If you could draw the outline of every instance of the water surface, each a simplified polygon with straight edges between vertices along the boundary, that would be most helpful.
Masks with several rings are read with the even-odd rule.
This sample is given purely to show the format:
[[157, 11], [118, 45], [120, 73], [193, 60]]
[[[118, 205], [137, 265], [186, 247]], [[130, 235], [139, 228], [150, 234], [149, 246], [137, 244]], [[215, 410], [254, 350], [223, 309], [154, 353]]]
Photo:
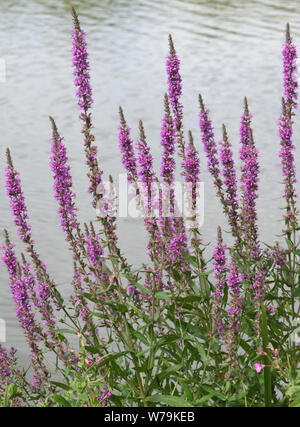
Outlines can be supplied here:
[[[95, 216], [91, 207], [83, 155], [82, 140], [72, 80], [71, 49], [70, 33], [72, 25], [70, 11], [71, 3], [77, 8], [83, 29], [87, 30], [94, 100], [93, 117], [100, 161], [107, 177], [111, 172], [116, 180], [122, 171], [117, 138], [118, 106], [122, 105], [134, 137], [138, 134], [138, 120], [143, 119], [157, 169], [160, 159], [159, 133], [163, 106], [163, 95], [166, 90], [165, 59], [168, 48], [168, 33], [172, 34], [180, 58], [184, 88], [185, 128], [192, 130], [201, 155], [202, 179], [205, 183], [205, 221], [202, 231], [205, 242], [214, 241], [217, 225], [224, 223], [211, 181], [206, 171], [206, 163], [200, 141], [197, 96], [200, 91], [210, 109], [217, 137], [221, 138], [221, 124], [225, 123], [235, 151], [238, 151], [238, 130], [244, 95], [248, 96], [261, 163], [260, 199], [258, 205], [262, 241], [272, 241], [273, 235], [280, 232], [283, 224], [278, 221], [283, 204], [276, 124], [280, 112], [281, 86], [281, 50], [286, 22], [290, 22], [295, 41], [300, 47], [300, 25], [299, 2], [291, 0], [248, 1], [244, 0], [213, 1], [179, 0], [119, 0], [85, 1], [7, 0], [0, 3], [0, 57], [6, 60], [7, 81], [0, 88], [1, 111], [0, 118], [1, 133], [0, 154], [0, 227], [9, 229], [13, 240], [17, 241], [4, 188], [5, 147], [10, 146], [16, 168], [20, 171], [36, 244], [51, 273], [61, 285], [63, 293], [68, 293], [71, 274], [71, 256], [58, 225], [57, 206], [52, 194], [52, 177], [49, 169], [50, 135], [49, 114], [54, 117], [67, 145], [81, 217], [85, 221]], [[0, 318], [6, 319], [8, 343], [16, 345], [24, 355], [25, 346], [12, 306], [6, 270], [0, 264]], [[130, 263], [138, 264], [145, 259], [142, 223], [132, 219], [123, 219], [119, 224], [120, 246], [127, 253]], [[295, 134], [300, 135], [299, 119], [295, 118]], [[24, 250], [19, 243], [16, 248]], [[299, 169], [299, 155], [296, 161]]]

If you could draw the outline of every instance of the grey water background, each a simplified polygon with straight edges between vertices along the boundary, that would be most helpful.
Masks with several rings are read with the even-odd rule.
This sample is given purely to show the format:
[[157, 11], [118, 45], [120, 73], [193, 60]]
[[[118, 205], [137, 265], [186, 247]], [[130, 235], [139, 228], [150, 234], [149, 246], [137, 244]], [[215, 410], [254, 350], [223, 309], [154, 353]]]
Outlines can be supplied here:
[[[227, 228], [210, 177], [206, 171], [206, 161], [200, 141], [197, 94], [201, 92], [210, 111], [217, 139], [221, 139], [221, 125], [225, 122], [237, 159], [239, 122], [243, 106], [243, 97], [247, 94], [253, 118], [254, 135], [260, 154], [261, 171], [258, 210], [261, 240], [272, 243], [282, 229], [281, 210], [283, 206], [277, 127], [282, 91], [282, 67], [281, 52], [286, 22], [290, 22], [293, 38], [300, 49], [300, 2], [293, 0], [266, 0], [256, 1], [238, 0], [216, 1], [176, 0], [88, 0], [84, 1], [12, 0], [0, 0], [0, 58], [6, 61], [6, 82], [0, 83], [0, 229], [7, 228], [19, 251], [24, 249], [17, 239], [4, 186], [5, 148], [10, 146], [15, 167], [20, 171], [34, 237], [38, 249], [50, 272], [60, 286], [62, 293], [69, 295], [72, 275], [71, 255], [59, 226], [56, 203], [53, 197], [51, 172], [49, 167], [50, 135], [49, 114], [56, 119], [57, 125], [66, 142], [81, 219], [87, 221], [95, 217], [89, 194], [77, 106], [74, 94], [71, 58], [71, 4], [77, 8], [83, 29], [87, 31], [94, 102], [93, 121], [100, 162], [107, 178], [111, 172], [116, 182], [122, 170], [117, 138], [118, 106], [122, 105], [134, 138], [138, 136], [138, 120], [143, 119], [157, 169], [160, 165], [160, 127], [163, 108], [163, 95], [166, 90], [165, 58], [168, 51], [168, 33], [172, 34], [176, 49], [181, 60], [185, 129], [191, 129], [201, 156], [201, 178], [205, 183], [205, 220], [201, 230], [205, 242], [214, 242], [218, 223]], [[121, 248], [132, 264], [137, 265], [146, 260], [144, 231], [142, 221], [131, 218], [119, 219], [118, 230]], [[26, 344], [17, 323], [10, 294], [7, 272], [1, 263], [0, 268], [0, 318], [7, 322], [7, 343], [20, 349], [21, 359], [27, 357]], [[300, 126], [297, 115], [295, 121], [295, 144], [299, 146]], [[295, 161], [300, 172], [299, 153]]]

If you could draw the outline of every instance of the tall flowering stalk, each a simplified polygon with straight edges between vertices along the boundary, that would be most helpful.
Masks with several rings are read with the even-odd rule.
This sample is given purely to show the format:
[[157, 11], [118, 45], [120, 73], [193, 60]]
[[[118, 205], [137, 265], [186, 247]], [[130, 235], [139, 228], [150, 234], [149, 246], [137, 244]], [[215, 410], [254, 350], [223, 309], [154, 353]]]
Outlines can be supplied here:
[[184, 159], [185, 155], [185, 145], [183, 133], [183, 125], [182, 121], [183, 115], [183, 106], [180, 99], [182, 92], [182, 79], [180, 73], [180, 61], [176, 53], [171, 35], [169, 35], [169, 54], [167, 57], [166, 66], [168, 82], [168, 93], [169, 99], [175, 119], [175, 126], [176, 130], [180, 156]]
[[93, 102], [92, 96], [92, 92], [90, 84], [89, 65], [86, 38], [85, 40], [86, 33], [81, 29], [77, 14], [74, 8], [72, 8], [74, 26], [72, 30], [72, 52], [74, 72], [74, 84], [77, 89], [76, 94], [81, 112], [80, 118], [83, 122], [83, 127], [82, 131], [84, 136], [84, 143], [86, 158], [86, 162], [89, 168], [88, 176], [90, 181], [89, 191], [93, 196], [93, 204], [96, 208], [97, 201], [104, 195], [98, 193], [97, 189], [102, 180], [102, 172], [99, 167], [97, 157], [97, 146], [93, 143], [95, 139], [91, 131], [92, 127], [91, 114], [89, 111]]
[[286, 40], [283, 46], [282, 52], [283, 58], [283, 77], [284, 93], [285, 101], [287, 105], [289, 112], [291, 113], [293, 109], [297, 107], [298, 90], [297, 71], [297, 63], [296, 65], [297, 56], [296, 47], [293, 43], [290, 33], [290, 29], [289, 24], [287, 24], [286, 31]]
[[119, 132], [118, 136], [119, 140], [119, 146], [122, 157], [121, 161], [125, 168], [127, 172], [127, 176], [128, 182], [133, 183], [136, 181], [137, 175], [137, 164], [136, 157], [134, 151], [133, 142], [130, 135], [130, 129], [127, 125], [122, 108], [120, 106], [119, 109], [120, 121], [120, 125], [118, 128]]
[[229, 220], [234, 236], [240, 238], [239, 216], [238, 209], [239, 211], [239, 206], [237, 194], [237, 186], [236, 171], [234, 162], [233, 158], [232, 147], [229, 141], [225, 125], [223, 123], [223, 140], [219, 143], [220, 147], [220, 159], [222, 166], [223, 179], [225, 190], [225, 201], [228, 207], [228, 216]]
[[189, 131], [189, 143], [186, 149], [186, 154], [185, 159], [183, 164], [184, 168], [183, 173], [186, 183], [190, 184], [191, 188], [191, 192], [190, 192], [189, 196], [191, 196], [191, 207], [194, 212], [196, 208], [198, 184], [200, 180], [199, 176], [200, 174], [200, 165], [199, 156], [198, 152], [195, 147], [191, 131]]
[[283, 46], [282, 54], [283, 56], [283, 74], [284, 96], [282, 100], [282, 112], [278, 122], [278, 133], [280, 140], [280, 149], [279, 156], [281, 163], [283, 182], [285, 186], [284, 197], [286, 201], [286, 213], [284, 217], [286, 228], [284, 231], [289, 242], [289, 250], [287, 256], [287, 262], [290, 272], [289, 287], [291, 291], [293, 323], [298, 316], [296, 309], [295, 292], [297, 281], [297, 262], [295, 253], [291, 248], [296, 248], [298, 243], [296, 232], [299, 228], [299, 213], [296, 206], [296, 201], [297, 195], [295, 189], [296, 179], [296, 175], [294, 153], [295, 148], [292, 141], [293, 131], [293, 122], [294, 110], [297, 106], [298, 92], [297, 70], [296, 61], [297, 57], [296, 48], [291, 38], [289, 24], [287, 24], [286, 31], [286, 40]]
[[244, 113], [241, 118], [240, 131], [240, 141], [241, 145], [240, 152], [240, 158], [242, 162], [241, 171], [242, 193], [241, 219], [246, 245], [249, 250], [252, 257], [257, 258], [259, 254], [259, 247], [257, 231], [257, 219], [256, 200], [258, 196], [259, 167], [258, 160], [258, 151], [255, 146], [251, 126], [251, 116], [249, 112], [247, 98], [244, 98]]
[[283, 75], [284, 97], [282, 100], [282, 112], [278, 122], [278, 134], [281, 141], [281, 148], [279, 154], [281, 160], [282, 172], [285, 188], [284, 196], [287, 202], [286, 209], [286, 224], [288, 229], [297, 229], [297, 217], [298, 213], [295, 204], [296, 195], [295, 190], [296, 176], [294, 160], [294, 146], [292, 142], [293, 130], [293, 126], [292, 117], [294, 114], [293, 110], [297, 107], [298, 91], [297, 68], [296, 62], [297, 56], [296, 48], [291, 37], [289, 24], [287, 24], [286, 31], [286, 39], [282, 49], [283, 63]]
[[153, 187], [155, 180], [155, 174], [153, 170], [153, 159], [150, 150], [150, 148], [147, 143], [144, 128], [142, 121], [140, 121], [139, 124], [140, 135], [136, 147], [138, 152], [137, 159], [139, 167], [138, 176], [141, 182], [142, 188], [142, 196], [145, 204], [146, 214], [147, 216], [151, 216], [151, 212], [154, 207], [155, 200], [153, 192]]
[[[215, 139], [214, 133], [211, 121], [209, 117], [209, 111], [204, 104], [201, 94], [199, 96], [200, 111], [199, 116], [199, 125], [202, 136], [202, 141], [206, 155], [207, 159], [207, 165], [209, 173], [212, 175], [216, 189], [217, 193], [217, 197], [219, 197], [225, 213], [229, 219], [230, 225], [232, 222], [232, 214], [230, 210], [224, 193], [222, 177], [221, 178], [220, 164], [217, 145]], [[232, 232], [236, 233], [235, 227]], [[227, 198], [231, 196], [228, 194]]]
[[22, 241], [27, 242], [31, 241], [31, 227], [28, 222], [28, 214], [23, 193], [21, 186], [21, 182], [20, 177], [18, 172], [14, 169], [11, 157], [10, 151], [8, 148], [6, 152], [7, 160], [7, 166], [5, 170], [6, 181], [5, 183], [8, 197], [9, 197], [12, 214], [14, 218], [14, 222], [17, 227], [19, 236]]
[[212, 293], [213, 302], [212, 313], [212, 333], [214, 336], [217, 332], [221, 339], [225, 338], [224, 337], [225, 327], [221, 312], [223, 305], [224, 291], [226, 286], [227, 280], [227, 275], [228, 269], [226, 263], [226, 246], [223, 242], [222, 232], [220, 227], [218, 227], [218, 240], [215, 246], [213, 254], [213, 265], [215, 276], [216, 283], [215, 284], [215, 289]]
[[286, 201], [286, 215], [285, 219], [288, 230], [286, 230], [290, 233], [292, 229], [297, 229], [297, 220], [298, 212], [296, 206], [296, 200], [297, 196], [295, 191], [296, 177], [294, 153], [295, 146], [293, 145], [292, 138], [293, 133], [292, 120], [284, 97], [282, 100], [282, 113], [278, 122], [278, 136], [279, 134], [281, 148], [280, 149], [279, 155], [281, 162], [283, 181], [285, 185], [284, 197]]
[[176, 164], [174, 156], [175, 156], [175, 127], [174, 122], [172, 118], [170, 109], [168, 96], [169, 95], [165, 94], [164, 101], [164, 115], [162, 120], [161, 133], [160, 132], [161, 140], [161, 145], [163, 149], [161, 165], [161, 175], [163, 182], [167, 188], [164, 187], [163, 192], [168, 189], [168, 194], [162, 194], [163, 203], [167, 201], [168, 199], [168, 210], [172, 215], [175, 209], [174, 202], [174, 190], [173, 186], [174, 182], [174, 175]]
[[202, 135], [202, 141], [206, 155], [207, 159], [207, 165], [208, 169], [214, 180], [214, 183], [218, 191], [218, 196], [222, 196], [222, 181], [220, 175], [218, 152], [217, 145], [215, 141], [214, 133], [211, 121], [209, 117], [209, 110], [205, 106], [201, 95], [199, 95], [200, 112], [199, 115], [199, 125]]
[[72, 179], [65, 146], [62, 138], [59, 134], [54, 120], [50, 117], [52, 125], [53, 133], [51, 141], [51, 154], [50, 165], [53, 173], [54, 185], [54, 196], [59, 204], [59, 214], [63, 231], [67, 233], [67, 240], [72, 239], [72, 231], [78, 229], [77, 213], [77, 209], [75, 206], [75, 195], [72, 189]]

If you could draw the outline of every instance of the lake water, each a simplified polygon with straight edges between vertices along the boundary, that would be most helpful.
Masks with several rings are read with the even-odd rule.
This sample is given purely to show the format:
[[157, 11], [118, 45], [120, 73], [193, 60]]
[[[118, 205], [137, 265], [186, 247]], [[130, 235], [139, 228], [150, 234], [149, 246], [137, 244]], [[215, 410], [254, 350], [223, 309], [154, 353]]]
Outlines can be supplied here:
[[[289, 21], [296, 44], [300, 47], [300, 1], [283, 0], [248, 1], [244, 0], [220, 1], [168, 0], [88, 0], [84, 1], [8, 0], [0, 2], [0, 59], [6, 63], [6, 81], [0, 83], [1, 112], [0, 175], [0, 229], [7, 228], [17, 243], [16, 233], [10, 214], [4, 187], [5, 147], [10, 146], [15, 167], [20, 171], [36, 244], [51, 273], [60, 284], [64, 293], [69, 293], [72, 269], [71, 256], [58, 225], [57, 206], [52, 194], [52, 178], [49, 168], [50, 136], [49, 115], [53, 116], [66, 140], [81, 217], [85, 221], [94, 216], [89, 197], [77, 106], [74, 95], [71, 59], [71, 4], [77, 8], [82, 26], [87, 32], [94, 99], [93, 119], [101, 164], [107, 177], [110, 172], [116, 180], [122, 171], [117, 136], [118, 106], [122, 105], [128, 122], [136, 139], [139, 119], [143, 119], [148, 139], [158, 168], [160, 159], [159, 133], [163, 106], [163, 95], [166, 90], [165, 59], [168, 49], [168, 34], [171, 33], [180, 59], [184, 86], [185, 128], [193, 131], [196, 145], [201, 151], [202, 179], [205, 183], [205, 220], [202, 231], [205, 242], [214, 241], [217, 225], [224, 223], [210, 177], [206, 171], [206, 162], [200, 142], [197, 95], [200, 91], [211, 111], [217, 138], [221, 138], [221, 124], [225, 123], [236, 153], [238, 149], [238, 130], [244, 95], [248, 96], [250, 108], [253, 114], [254, 135], [260, 152], [261, 167], [260, 198], [258, 205], [261, 239], [270, 242], [281, 230], [280, 209], [283, 205], [276, 122], [279, 115], [282, 84], [281, 46], [284, 39], [285, 24]], [[131, 263], [138, 264], [145, 260], [144, 233], [141, 221], [128, 218], [119, 221], [120, 245]], [[6, 269], [0, 264], [0, 318], [7, 322], [7, 342], [20, 348], [22, 356], [26, 354], [24, 341], [13, 311]], [[295, 118], [295, 135], [300, 135], [299, 119]], [[300, 171], [299, 154], [296, 161]], [[19, 242], [16, 248], [23, 250]]]

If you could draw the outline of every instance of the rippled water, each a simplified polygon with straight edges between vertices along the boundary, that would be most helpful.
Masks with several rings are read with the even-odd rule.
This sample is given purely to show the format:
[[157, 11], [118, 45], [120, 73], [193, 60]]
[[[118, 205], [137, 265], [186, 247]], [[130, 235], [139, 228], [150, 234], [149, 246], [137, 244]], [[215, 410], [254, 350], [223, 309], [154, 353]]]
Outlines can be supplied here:
[[[251, 1], [243, 0], [221, 1], [171, 0], [118, 0], [84, 1], [8, 0], [0, 4], [0, 58], [5, 59], [7, 80], [0, 84], [1, 113], [0, 190], [0, 227], [7, 227], [16, 242], [16, 237], [4, 188], [4, 153], [7, 146], [11, 147], [14, 163], [21, 174], [35, 239], [48, 268], [67, 294], [71, 275], [70, 254], [59, 228], [55, 202], [52, 195], [52, 181], [49, 169], [50, 131], [48, 115], [54, 116], [60, 131], [65, 136], [82, 218], [87, 220], [94, 215], [86, 189], [88, 185], [83, 157], [82, 141], [72, 81], [70, 30], [72, 26], [70, 12], [71, 3], [77, 8], [82, 26], [88, 33], [91, 74], [95, 102], [93, 112], [96, 138], [102, 165], [106, 174], [112, 173], [116, 180], [122, 171], [117, 141], [118, 105], [123, 106], [128, 122], [137, 137], [137, 121], [142, 118], [158, 168], [160, 156], [159, 137], [163, 95], [166, 89], [165, 62], [168, 47], [167, 36], [171, 32], [180, 58], [184, 86], [185, 128], [193, 131], [202, 159], [202, 179], [205, 183], [205, 222], [202, 230], [205, 241], [214, 241], [217, 224], [224, 224], [209, 176], [205, 171], [206, 163], [199, 143], [197, 94], [201, 92], [211, 111], [217, 137], [221, 137], [221, 123], [227, 124], [230, 137], [236, 151], [238, 147], [238, 130], [244, 94], [248, 96], [262, 165], [259, 210], [262, 240], [269, 241], [282, 229], [279, 220], [282, 205], [276, 122], [280, 112], [281, 84], [281, 46], [284, 36], [285, 23], [290, 22], [295, 41], [300, 47], [300, 26], [299, 1], [279, 0]], [[5, 268], [0, 264], [0, 318], [7, 320], [7, 341], [19, 347], [24, 355], [25, 344], [15, 319]], [[144, 260], [143, 228], [141, 222], [124, 218], [119, 225], [120, 244], [132, 263], [139, 263]], [[299, 119], [295, 119], [295, 135], [300, 135]]]

